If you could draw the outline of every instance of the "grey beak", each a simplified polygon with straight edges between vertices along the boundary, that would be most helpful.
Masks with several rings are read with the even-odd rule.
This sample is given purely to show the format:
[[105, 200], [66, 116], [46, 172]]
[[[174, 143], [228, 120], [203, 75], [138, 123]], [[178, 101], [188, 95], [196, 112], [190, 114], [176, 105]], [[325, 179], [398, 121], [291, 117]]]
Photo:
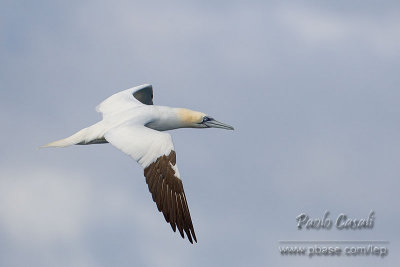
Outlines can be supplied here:
[[207, 127], [214, 128], [218, 128], [230, 130], [234, 130], [235, 129], [231, 126], [221, 122], [217, 121], [213, 119], [205, 122], [204, 123]]

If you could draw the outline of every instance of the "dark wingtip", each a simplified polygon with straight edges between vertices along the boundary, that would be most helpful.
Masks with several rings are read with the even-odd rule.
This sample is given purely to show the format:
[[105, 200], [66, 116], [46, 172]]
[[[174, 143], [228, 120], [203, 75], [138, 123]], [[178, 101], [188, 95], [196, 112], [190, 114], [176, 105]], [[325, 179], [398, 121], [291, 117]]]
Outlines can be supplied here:
[[194, 241], [197, 243], [197, 239], [195, 234], [194, 231], [192, 233]]
[[178, 229], [181, 236], [184, 240], [185, 234], [192, 245], [194, 240], [197, 244], [197, 239], [194, 231], [186, 198], [181, 180], [176, 176], [173, 167], [176, 163], [176, 156], [175, 151], [172, 150], [168, 156], [164, 155], [159, 157], [156, 161], [152, 163], [144, 169], [144, 173], [149, 190], [152, 195], [152, 199], [156, 204], [159, 211], [163, 214], [165, 219], [170, 225], [174, 233]]

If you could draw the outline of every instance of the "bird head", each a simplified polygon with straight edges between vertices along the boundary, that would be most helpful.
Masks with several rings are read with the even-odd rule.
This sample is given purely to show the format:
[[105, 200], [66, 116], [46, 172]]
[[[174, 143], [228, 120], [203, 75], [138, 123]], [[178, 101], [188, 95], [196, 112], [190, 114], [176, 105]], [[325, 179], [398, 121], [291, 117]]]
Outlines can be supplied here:
[[182, 121], [185, 125], [185, 127], [192, 128], [218, 128], [230, 130], [234, 130], [235, 129], [231, 126], [227, 124], [220, 122], [209, 116], [201, 112], [194, 111], [186, 109], [180, 109], [179, 112]]

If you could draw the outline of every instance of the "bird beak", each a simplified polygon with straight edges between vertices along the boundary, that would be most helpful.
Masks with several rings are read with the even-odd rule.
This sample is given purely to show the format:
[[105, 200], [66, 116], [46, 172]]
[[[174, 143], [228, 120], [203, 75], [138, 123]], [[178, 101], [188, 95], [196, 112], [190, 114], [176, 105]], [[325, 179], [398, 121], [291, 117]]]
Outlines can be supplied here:
[[221, 122], [217, 121], [213, 119], [205, 122], [204, 123], [205, 125], [210, 128], [220, 128], [229, 130], [233, 130], [235, 129], [231, 126]]

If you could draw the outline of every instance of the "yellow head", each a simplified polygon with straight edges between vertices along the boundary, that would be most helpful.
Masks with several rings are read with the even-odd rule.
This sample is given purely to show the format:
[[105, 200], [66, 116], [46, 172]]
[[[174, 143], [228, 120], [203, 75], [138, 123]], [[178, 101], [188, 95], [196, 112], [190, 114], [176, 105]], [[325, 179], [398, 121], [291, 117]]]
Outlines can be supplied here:
[[205, 118], [206, 114], [200, 112], [194, 111], [188, 109], [182, 108], [181, 107], [178, 111], [178, 115], [182, 123], [188, 127], [201, 128], [205, 128], [203, 127], [197, 127], [202, 123], [204, 116]]

